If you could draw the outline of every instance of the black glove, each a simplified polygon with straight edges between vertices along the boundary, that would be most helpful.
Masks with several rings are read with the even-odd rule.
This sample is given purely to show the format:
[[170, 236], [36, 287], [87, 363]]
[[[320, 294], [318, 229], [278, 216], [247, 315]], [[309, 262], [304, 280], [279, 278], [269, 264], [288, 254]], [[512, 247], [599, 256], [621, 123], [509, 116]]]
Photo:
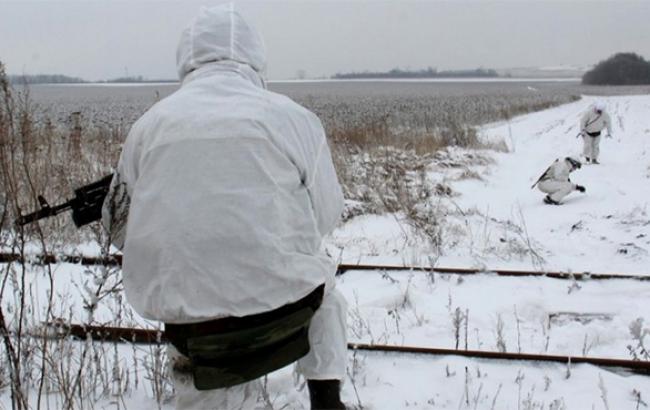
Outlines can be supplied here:
[[586, 189], [585, 187], [580, 185], [576, 185], [576, 188], [575, 189], [580, 192], [583, 193], [587, 190]]

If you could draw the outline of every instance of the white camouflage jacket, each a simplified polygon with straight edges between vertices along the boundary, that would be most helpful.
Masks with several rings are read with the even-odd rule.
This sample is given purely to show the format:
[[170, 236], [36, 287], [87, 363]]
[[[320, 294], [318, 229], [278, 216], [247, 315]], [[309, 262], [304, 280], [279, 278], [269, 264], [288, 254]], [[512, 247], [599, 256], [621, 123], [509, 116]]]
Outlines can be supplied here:
[[570, 162], [566, 159], [556, 159], [547, 169], [541, 177], [540, 176], [539, 182], [553, 181], [556, 182], [570, 182], [570, 174], [573, 168]]
[[260, 75], [266, 65], [261, 38], [232, 9], [221, 7], [203, 10], [182, 36], [177, 53], [178, 67], [182, 85], [178, 91], [155, 105], [134, 124], [124, 145], [109, 195], [104, 205], [103, 220], [116, 245], [123, 249], [123, 279], [127, 298], [137, 312], [147, 318], [172, 323], [190, 323], [226, 316], [244, 316], [270, 310], [302, 298], [322, 283], [333, 286], [335, 266], [322, 249], [322, 238], [335, 227], [343, 207], [343, 199], [322, 125], [315, 115], [286, 97], [266, 90]]
[[591, 133], [599, 132], [606, 128], [609, 136], [611, 133], [611, 120], [609, 115], [604, 111], [599, 114], [594, 109], [590, 109], [582, 116], [581, 123], [581, 130]]

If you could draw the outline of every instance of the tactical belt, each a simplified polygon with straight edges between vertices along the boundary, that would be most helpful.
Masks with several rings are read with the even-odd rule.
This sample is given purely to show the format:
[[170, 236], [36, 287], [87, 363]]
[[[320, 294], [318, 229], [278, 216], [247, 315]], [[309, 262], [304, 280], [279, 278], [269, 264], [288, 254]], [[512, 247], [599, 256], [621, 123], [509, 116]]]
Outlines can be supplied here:
[[309, 326], [312, 318], [322, 301], [325, 285], [323, 284], [306, 296], [298, 301], [267, 312], [241, 317], [227, 317], [204, 322], [189, 324], [165, 324], [165, 335], [178, 351], [189, 358], [189, 368], [184, 370], [192, 373], [195, 387], [199, 390], [206, 390], [229, 387], [255, 379], [294, 362], [307, 354], [310, 349], [308, 337]]
[[592, 132], [594, 133], [587, 132], [587, 134], [591, 137], [595, 137], [593, 138], [600, 136], [601, 134], [601, 132], [599, 131], [597, 132]]

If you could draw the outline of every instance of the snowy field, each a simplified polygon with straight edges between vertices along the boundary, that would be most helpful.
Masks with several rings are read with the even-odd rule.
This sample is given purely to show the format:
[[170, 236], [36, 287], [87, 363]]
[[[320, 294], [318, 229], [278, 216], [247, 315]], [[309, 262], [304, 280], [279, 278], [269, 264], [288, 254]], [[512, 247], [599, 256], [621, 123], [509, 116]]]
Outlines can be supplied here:
[[[353, 218], [336, 230], [327, 243], [328, 250], [339, 262], [503, 269], [552, 270], [603, 273], [633, 273], [650, 275], [650, 116], [650, 96], [583, 97], [580, 101], [482, 127], [479, 134], [485, 142], [505, 142], [509, 152], [446, 150], [426, 169], [426, 182], [449, 186], [454, 194], [435, 198], [428, 205], [445, 219], [440, 232], [443, 240], [436, 249], [399, 214], [365, 215]], [[650, 282], [617, 279], [605, 281], [499, 277], [492, 274], [468, 276], [414, 272], [348, 271], [337, 280], [349, 303], [348, 325], [350, 342], [632, 359], [632, 352], [643, 356], [638, 346], [643, 336], [650, 345]], [[418, 409], [565, 410], [638, 410], [650, 407], [650, 377], [588, 365], [546, 364], [437, 356], [351, 351], [343, 398], [351, 407], [372, 410]], [[106, 346], [88, 364], [107, 362], [104, 386], [115, 398], [86, 399], [84, 408], [107, 409], [174, 408], [169, 399], [159, 406], [153, 396], [169, 388], [161, 380], [155, 359], [165, 356], [156, 347]], [[573, 181], [587, 187], [586, 194], [572, 193], [561, 207], [543, 205], [543, 194], [529, 188], [555, 158], [581, 154], [581, 140], [577, 139], [579, 116], [597, 99], [604, 102], [614, 123], [612, 139], [602, 139], [600, 165], [586, 165], [571, 175]], [[145, 323], [124, 306], [124, 300], [106, 299], [91, 309], [80, 308], [98, 300], [88, 283], [106, 272], [65, 264], [54, 266], [54, 277], [67, 279], [55, 281], [55, 296], [61, 300], [53, 314], [65, 320], [88, 321], [90, 313], [97, 322], [111, 325], [156, 326]], [[306, 389], [289, 368], [270, 374], [259, 409], [309, 409]], [[28, 286], [36, 311], [44, 299], [45, 272], [31, 272]], [[0, 396], [0, 409], [12, 408], [7, 388]], [[42, 408], [60, 408], [60, 401], [54, 394]], [[78, 360], [70, 354], [62, 356], [62, 362]], [[463, 167], [444, 165], [465, 161]]]
[[[650, 96], [625, 96], [621, 97], [585, 97], [580, 101], [481, 128], [482, 139], [506, 141], [510, 152], [490, 154], [496, 161], [475, 167], [478, 178], [458, 178], [459, 169], [432, 166], [427, 177], [433, 182], [446, 181], [460, 194], [449, 199], [459, 209], [447, 220], [458, 229], [448, 231], [458, 239], [443, 244], [442, 256], [422, 245], [400, 215], [369, 216], [357, 217], [335, 232], [329, 251], [346, 263], [412, 264], [493, 269], [562, 270], [572, 272], [636, 273], [650, 275], [650, 121]], [[516, 352], [631, 358], [627, 346], [635, 346], [630, 327], [634, 322], [648, 336], [650, 283], [621, 280], [580, 282], [543, 278], [461, 277], [457, 275], [430, 275], [414, 272], [354, 272], [342, 276], [339, 283], [349, 300], [351, 339], [370, 342], [451, 348], [455, 347]], [[448, 357], [428, 358], [358, 353], [363, 375], [357, 385], [361, 402], [373, 409], [417, 408], [538, 409], [646, 409], [650, 396], [650, 378], [586, 366], [576, 366], [567, 378], [567, 366], [524, 363], [499, 363]], [[580, 116], [597, 99], [605, 103], [613, 121], [613, 139], [602, 139], [600, 165], [586, 165], [572, 175], [572, 180], [587, 187], [586, 194], [572, 193], [560, 207], [543, 205], [541, 192], [529, 188], [556, 157], [580, 156], [582, 141], [576, 138]]]
[[[489, 81], [473, 82], [464, 79], [440, 82], [412, 81], [345, 81], [269, 82], [269, 89], [288, 96], [315, 112], [328, 128], [364, 124], [387, 115], [400, 124], [407, 122], [416, 125], [425, 118], [440, 122], [449, 114], [474, 124], [482, 123], [503, 117], [503, 111], [511, 110], [513, 106], [523, 106], [547, 103], [556, 104], [569, 101], [572, 96], [599, 93], [606, 95], [650, 93], [650, 86], [623, 86], [611, 87], [581, 86], [579, 82], [526, 80], [511, 81], [503, 78]], [[72, 112], [80, 112], [83, 122], [88, 125], [112, 127], [121, 126], [128, 127], [156, 101], [169, 95], [178, 88], [178, 84], [117, 84], [109, 86], [98, 84], [70, 85], [31, 85], [29, 91], [30, 97], [56, 123], [67, 123]]]
[[[623, 97], [584, 97], [580, 101], [483, 127], [481, 133], [483, 140], [505, 141], [510, 153], [483, 153], [495, 159], [472, 167], [473, 175], [465, 179], [458, 175], [468, 170], [437, 163], [430, 166], [427, 177], [431, 184], [442, 182], [450, 185], [459, 195], [449, 198], [456, 210], [451, 221], [458, 229], [448, 228], [446, 234], [453, 236], [458, 231], [458, 241], [444, 240], [448, 246], [438, 261], [439, 266], [467, 266], [491, 268], [540, 268], [571, 271], [650, 273], [650, 219], [648, 205], [650, 190], [650, 98], [646, 96], [627, 96]], [[428, 261], [433, 255], [424, 250], [402, 249], [403, 244], [409, 242], [408, 227], [398, 215], [366, 216], [353, 220], [337, 231], [331, 244], [338, 249], [331, 251], [346, 263], [377, 263], [410, 264]], [[572, 180], [587, 187], [586, 194], [573, 193], [565, 199], [563, 206], [551, 207], [542, 204], [543, 193], [529, 188], [555, 159], [570, 156], [581, 158], [582, 140], [577, 138], [580, 115], [597, 99], [605, 102], [614, 124], [612, 139], [602, 138], [600, 165], [586, 165], [572, 174]], [[535, 260], [518, 258], [506, 248], [511, 245], [509, 236], [518, 231], [538, 256]], [[467, 153], [450, 150], [449, 157], [463, 158]]]

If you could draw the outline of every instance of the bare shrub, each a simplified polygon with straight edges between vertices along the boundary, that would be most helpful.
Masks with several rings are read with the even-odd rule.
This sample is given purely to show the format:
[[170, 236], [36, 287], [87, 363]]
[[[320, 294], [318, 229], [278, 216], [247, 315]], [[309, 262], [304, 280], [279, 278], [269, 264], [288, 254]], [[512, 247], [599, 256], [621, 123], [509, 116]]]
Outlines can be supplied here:
[[650, 361], [650, 348], [646, 344], [646, 336], [650, 336], [650, 328], [644, 327], [644, 318], [639, 317], [628, 326], [634, 343], [627, 346], [629, 353], [634, 360], [643, 360]]
[[[63, 216], [25, 226], [19, 226], [14, 223], [16, 217], [41, 207], [40, 195], [44, 195], [54, 204], [68, 199], [75, 187], [94, 180], [108, 172], [117, 155], [119, 143], [105, 144], [103, 149], [96, 149], [94, 142], [102, 133], [95, 129], [83, 130], [76, 124], [70, 144], [70, 130], [36, 114], [27, 89], [17, 93], [9, 87], [3, 67], [0, 63], [0, 190], [1, 194], [0, 245], [6, 250], [19, 254], [23, 261], [29, 260], [29, 252], [44, 253], [55, 253], [66, 244], [93, 241], [93, 230], [76, 231]], [[0, 288], [0, 336], [2, 340], [0, 351], [11, 393], [12, 409], [49, 408], [92, 408], [99, 391], [100, 396], [110, 394], [100, 382], [108, 377], [96, 377], [101, 371], [88, 365], [98, 353], [92, 344], [73, 345], [68, 341], [53, 341], [50, 326], [41, 326], [55, 321], [54, 302], [54, 279], [51, 266], [47, 263], [38, 269], [45, 273], [46, 281], [40, 282], [37, 290], [28, 280], [34, 267], [27, 262], [3, 264]], [[110, 275], [104, 272], [93, 279], [96, 289], [87, 286], [87, 310], [92, 313], [101, 299], [107, 294]], [[126, 370], [119, 367], [116, 350], [111, 364], [106, 360], [102, 361], [102, 371], [112, 371], [114, 376], [127, 375]], [[124, 376], [118, 384], [122, 387], [112, 391], [122, 394], [128, 384]], [[37, 292], [46, 293], [45, 305], [39, 297]], [[58, 393], [55, 399], [50, 399], [49, 392]], [[114, 132], [113, 137], [122, 138]]]

